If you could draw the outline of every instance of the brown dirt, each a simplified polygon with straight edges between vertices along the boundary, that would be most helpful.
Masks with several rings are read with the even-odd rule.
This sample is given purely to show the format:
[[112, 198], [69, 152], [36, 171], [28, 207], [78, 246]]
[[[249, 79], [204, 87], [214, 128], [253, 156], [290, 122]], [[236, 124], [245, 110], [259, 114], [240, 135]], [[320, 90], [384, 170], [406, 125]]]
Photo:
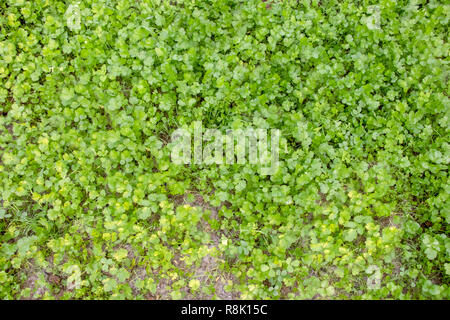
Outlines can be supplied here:
[[[206, 255], [202, 260], [200, 266], [194, 269], [194, 278], [199, 279], [203, 286], [213, 283], [215, 291], [215, 297], [212, 295], [208, 296], [204, 295], [197, 298], [201, 299], [210, 299], [214, 298], [221, 299], [234, 300], [239, 298], [238, 292], [226, 292], [225, 287], [229, 282], [236, 283], [237, 279], [232, 275], [220, 270], [220, 264], [224, 261], [224, 257], [220, 254], [219, 245], [221, 236], [220, 231], [214, 231], [206, 220], [202, 219], [201, 222], [201, 226], [205, 232], [209, 234], [211, 238], [211, 241], [208, 245], [212, 252], [218, 253], [211, 255]], [[204, 211], [208, 211], [211, 217], [208, 218], [219, 221], [218, 207], [212, 207], [209, 203], [205, 202], [202, 196], [197, 194], [192, 205], [200, 208]]]

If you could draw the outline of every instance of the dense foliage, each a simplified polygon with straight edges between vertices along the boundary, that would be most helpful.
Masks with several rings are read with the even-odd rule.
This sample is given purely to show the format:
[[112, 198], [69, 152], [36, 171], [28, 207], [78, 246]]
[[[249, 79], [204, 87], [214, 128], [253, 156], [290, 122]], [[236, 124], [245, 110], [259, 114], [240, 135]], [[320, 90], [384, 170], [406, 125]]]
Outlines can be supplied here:
[[[365, 1], [309, 0], [272, 2], [227, 0], [201, 1], [113, 0], [2, 0], [0, 10], [0, 298], [84, 298], [153, 299], [157, 298], [352, 299], [446, 299], [450, 297], [449, 182], [449, 54], [448, 34], [450, 6], [443, 1]], [[259, 175], [256, 165], [174, 165], [170, 158], [170, 134], [178, 127], [190, 128], [197, 119], [207, 128], [276, 128], [281, 130], [280, 167], [274, 176]]]

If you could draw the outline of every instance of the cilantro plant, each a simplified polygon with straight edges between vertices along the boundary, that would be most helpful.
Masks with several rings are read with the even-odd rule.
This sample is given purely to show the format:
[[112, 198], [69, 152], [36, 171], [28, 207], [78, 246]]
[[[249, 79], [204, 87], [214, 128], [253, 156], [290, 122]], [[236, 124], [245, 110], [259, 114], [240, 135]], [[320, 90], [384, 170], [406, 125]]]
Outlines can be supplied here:
[[[169, 299], [194, 298], [231, 299], [448, 299], [450, 274], [449, 127], [449, 4], [438, 0], [320, 0], [278, 1], [245, 0], [171, 1], [149, 0], [2, 0], [0, 10], [0, 299]], [[222, 130], [251, 128], [276, 129], [281, 131], [279, 165], [274, 175], [261, 175], [253, 164], [213, 165], [200, 164], [182, 165], [172, 163], [170, 134], [179, 127], [191, 130], [194, 121], [202, 121], [204, 127]]]

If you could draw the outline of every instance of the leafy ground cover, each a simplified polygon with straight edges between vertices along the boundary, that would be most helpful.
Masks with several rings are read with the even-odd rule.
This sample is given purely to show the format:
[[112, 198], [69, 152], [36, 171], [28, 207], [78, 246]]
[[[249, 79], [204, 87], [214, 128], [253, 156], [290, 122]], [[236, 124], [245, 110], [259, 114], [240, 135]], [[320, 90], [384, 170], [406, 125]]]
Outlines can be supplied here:
[[[275, 2], [224, 0], [205, 1], [103, 0], [58, 1], [54, 0], [4, 0], [0, 5], [0, 299], [129, 299], [194, 298], [233, 299], [448, 299], [450, 295], [449, 184], [449, 146], [448, 52], [449, 5], [442, 1], [332, 1], [291, 1]], [[281, 130], [280, 165], [275, 175], [261, 176], [255, 165], [174, 165], [170, 158], [172, 131], [181, 127], [189, 128], [199, 119], [205, 127], [224, 129], [252, 127]]]

